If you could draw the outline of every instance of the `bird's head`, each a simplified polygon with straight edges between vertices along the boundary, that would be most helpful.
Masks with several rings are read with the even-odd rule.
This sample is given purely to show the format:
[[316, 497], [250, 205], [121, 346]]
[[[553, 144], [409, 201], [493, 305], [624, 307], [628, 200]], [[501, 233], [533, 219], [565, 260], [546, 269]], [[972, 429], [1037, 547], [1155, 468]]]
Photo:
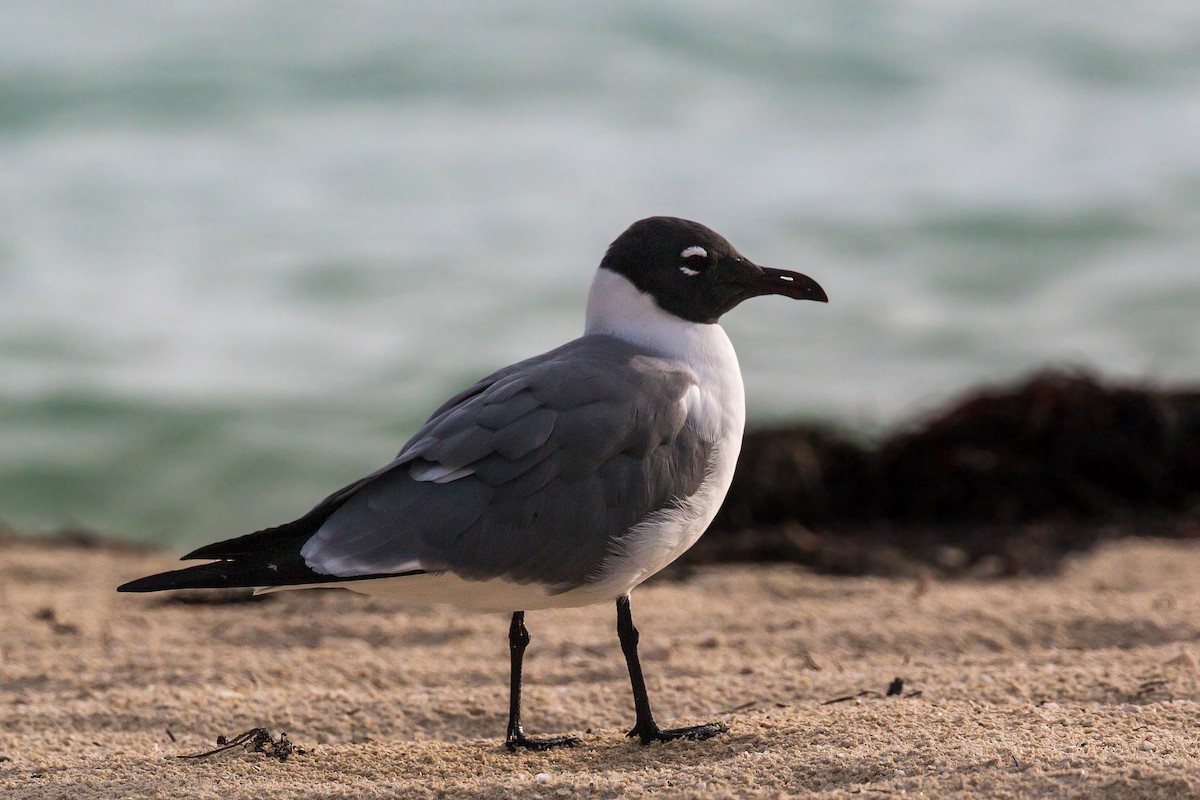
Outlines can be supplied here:
[[721, 316], [748, 298], [772, 294], [798, 299], [828, 302], [827, 294], [816, 281], [801, 273], [759, 266], [743, 256], [723, 237], [699, 223], [672, 217], [651, 217], [634, 223], [610, 245], [599, 267], [626, 277], [640, 291], [650, 295], [663, 310], [691, 322], [716, 323]]

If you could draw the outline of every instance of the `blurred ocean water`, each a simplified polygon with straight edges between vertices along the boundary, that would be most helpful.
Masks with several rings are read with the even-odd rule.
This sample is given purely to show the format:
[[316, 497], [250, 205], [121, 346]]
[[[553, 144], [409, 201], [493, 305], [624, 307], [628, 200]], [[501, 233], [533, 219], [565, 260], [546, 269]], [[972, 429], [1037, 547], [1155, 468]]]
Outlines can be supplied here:
[[751, 422], [818, 417], [866, 432], [905, 419], [973, 383], [1007, 377], [1046, 362], [1084, 364], [1110, 374], [1176, 381], [1200, 378], [1200, 4], [1190, 2], [967, 0], [643, 4], [308, 2], [10, 2], [0, 4], [0, 518], [21, 528], [79, 523], [133, 538], [185, 545], [288, 520], [343, 483], [385, 462], [436, 404], [472, 378], [578, 335], [589, 277], [605, 246], [631, 221], [655, 213], [690, 217], [711, 225], [757, 262], [803, 270], [819, 279], [832, 297], [828, 308], [765, 299], [726, 318], [746, 375]]

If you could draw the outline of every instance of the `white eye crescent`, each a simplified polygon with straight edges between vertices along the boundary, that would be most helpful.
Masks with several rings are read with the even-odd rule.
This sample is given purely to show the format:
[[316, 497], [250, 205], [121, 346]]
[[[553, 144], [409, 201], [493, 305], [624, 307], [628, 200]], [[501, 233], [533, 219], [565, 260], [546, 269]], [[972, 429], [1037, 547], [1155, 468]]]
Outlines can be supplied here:
[[[686, 259], [696, 257], [707, 258], [708, 254], [704, 248], [699, 246], [689, 246], [681, 252], [680, 257]], [[698, 275], [700, 271], [682, 265], [679, 270], [689, 277]]]

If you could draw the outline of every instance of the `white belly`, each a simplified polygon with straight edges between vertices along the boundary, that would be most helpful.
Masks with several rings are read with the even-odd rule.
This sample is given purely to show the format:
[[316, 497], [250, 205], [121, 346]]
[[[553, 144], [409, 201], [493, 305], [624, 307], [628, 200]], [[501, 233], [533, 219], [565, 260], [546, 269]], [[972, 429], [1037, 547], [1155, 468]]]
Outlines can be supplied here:
[[654, 513], [633, 527], [598, 568], [591, 582], [565, 594], [582, 598], [576, 605], [613, 599], [625, 594], [673, 562], [693, 545], [710, 525], [721, 505], [731, 484], [740, 444], [740, 432], [736, 439], [714, 449], [710, 457], [708, 474], [698, 491], [678, 506]]

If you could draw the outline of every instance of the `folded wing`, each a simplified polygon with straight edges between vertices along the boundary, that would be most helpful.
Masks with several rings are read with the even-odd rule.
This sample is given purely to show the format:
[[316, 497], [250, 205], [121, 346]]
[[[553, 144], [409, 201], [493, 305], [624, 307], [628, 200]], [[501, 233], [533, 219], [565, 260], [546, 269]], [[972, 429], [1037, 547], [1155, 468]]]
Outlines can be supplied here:
[[313, 571], [343, 578], [417, 571], [450, 571], [471, 581], [500, 577], [517, 582], [539, 582], [561, 591], [586, 582], [629, 529], [644, 517], [693, 493], [702, 481], [710, 447], [687, 424], [687, 394], [695, 377], [614, 338], [591, 336], [497, 373], [440, 408], [410, 441], [390, 467], [344, 499], [300, 550]]

